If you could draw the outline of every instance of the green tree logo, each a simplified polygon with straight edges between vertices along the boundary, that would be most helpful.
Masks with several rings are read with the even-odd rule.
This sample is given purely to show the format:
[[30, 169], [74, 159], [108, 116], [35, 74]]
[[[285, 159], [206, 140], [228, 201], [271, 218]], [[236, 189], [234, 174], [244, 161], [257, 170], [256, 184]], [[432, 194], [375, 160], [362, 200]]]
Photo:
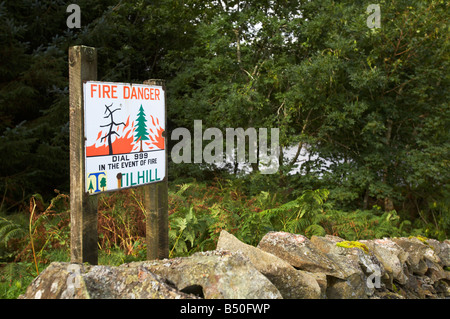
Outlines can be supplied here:
[[139, 111], [138, 116], [136, 120], [136, 128], [135, 133], [136, 133], [134, 141], [140, 141], [140, 152], [143, 152], [142, 141], [147, 140], [149, 140], [147, 129], [147, 125], [144, 123], [147, 122], [145, 116], [144, 110], [141, 104]]
[[90, 183], [88, 189], [89, 192], [92, 193], [94, 189], [92, 181], [92, 180], [91, 178]]
[[102, 191], [105, 191], [106, 183], [106, 179], [104, 176], [100, 181], [100, 186], [102, 189]]

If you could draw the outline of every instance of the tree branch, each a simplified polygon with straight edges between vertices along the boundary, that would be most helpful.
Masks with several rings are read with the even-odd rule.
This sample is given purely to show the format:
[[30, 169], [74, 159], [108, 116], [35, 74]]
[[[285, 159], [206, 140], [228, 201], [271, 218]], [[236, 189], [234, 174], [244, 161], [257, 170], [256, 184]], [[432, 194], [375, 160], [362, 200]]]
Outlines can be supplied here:
[[[301, 150], [303, 146], [303, 141], [300, 141], [297, 149], [296, 153], [293, 158], [288, 164], [288, 167], [290, 167], [294, 165], [298, 158], [300, 154]], [[310, 115], [311, 115], [312, 109], [310, 109], [310, 111], [308, 113], [301, 131], [300, 136], [304, 134], [305, 131], [308, 124]]]

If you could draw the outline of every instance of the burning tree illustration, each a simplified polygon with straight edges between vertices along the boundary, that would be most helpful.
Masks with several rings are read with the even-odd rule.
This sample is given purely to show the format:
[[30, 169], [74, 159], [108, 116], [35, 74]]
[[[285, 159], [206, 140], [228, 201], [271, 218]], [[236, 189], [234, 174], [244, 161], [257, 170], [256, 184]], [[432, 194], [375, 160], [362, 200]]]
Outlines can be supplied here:
[[112, 140], [111, 138], [113, 134], [120, 136], [117, 132], [113, 131], [113, 126], [125, 125], [124, 121], [119, 123], [114, 122], [113, 117], [113, 113], [119, 110], [120, 110], [120, 108], [114, 109], [116, 110], [111, 111], [110, 107], [111, 108], [113, 104], [109, 105], [110, 106], [105, 105], [106, 109], [104, 113], [106, 114], [107, 112], [110, 113], [103, 118], [107, 118], [110, 117], [110, 123], [105, 125], [101, 125], [100, 127], [109, 127], [109, 131], [105, 136], [101, 138], [101, 142], [105, 139], [107, 138], [109, 150], [109, 155], [113, 155]]
[[133, 141], [140, 141], [140, 152], [144, 151], [143, 150], [142, 143], [145, 140], [149, 140], [147, 129], [147, 125], [144, 123], [147, 122], [145, 116], [144, 110], [141, 104], [139, 111], [138, 116], [136, 120], [136, 128], [135, 133], [136, 131], [135, 140]]

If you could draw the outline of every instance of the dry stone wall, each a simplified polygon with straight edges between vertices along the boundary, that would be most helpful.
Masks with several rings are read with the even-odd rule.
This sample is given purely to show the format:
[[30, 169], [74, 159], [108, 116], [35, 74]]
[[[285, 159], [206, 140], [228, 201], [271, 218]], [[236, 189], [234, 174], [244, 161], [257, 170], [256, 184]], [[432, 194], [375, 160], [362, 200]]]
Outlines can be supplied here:
[[65, 263], [53, 263], [34, 280], [20, 298], [54, 298], [85, 299], [108, 298], [164, 299], [168, 298], [185, 299], [193, 298], [222, 299], [325, 299], [405, 299], [450, 298], [450, 240], [440, 241], [420, 237], [402, 238], [389, 238], [349, 242], [334, 236], [308, 238], [301, 235], [282, 232], [268, 232], [256, 247], [245, 244], [226, 231], [221, 231], [216, 250], [198, 253], [188, 257], [130, 263], [119, 266], [85, 265]]

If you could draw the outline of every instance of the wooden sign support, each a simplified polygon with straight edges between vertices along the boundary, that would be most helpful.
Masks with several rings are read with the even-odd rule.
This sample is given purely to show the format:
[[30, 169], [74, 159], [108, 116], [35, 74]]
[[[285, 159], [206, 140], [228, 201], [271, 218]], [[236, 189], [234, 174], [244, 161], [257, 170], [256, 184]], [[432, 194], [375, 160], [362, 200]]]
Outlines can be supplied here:
[[[71, 227], [71, 263], [82, 263], [87, 262], [94, 265], [98, 263], [97, 201], [97, 195], [89, 195], [86, 190], [85, 134], [84, 101], [83, 83], [97, 80], [97, 53], [95, 48], [83, 46], [69, 47], [69, 72], [70, 114], [70, 205]], [[169, 254], [168, 241], [168, 194], [167, 135], [164, 130], [165, 168], [165, 178], [159, 182], [142, 186], [144, 195], [144, 205], [146, 212], [146, 226], [147, 260], [167, 258]], [[162, 86], [165, 95], [164, 80], [148, 80], [143, 83], [149, 85]], [[167, 114], [165, 110], [165, 131], [167, 128]], [[121, 184], [121, 175], [117, 180]]]
[[[146, 224], [147, 260], [168, 258], [169, 253], [169, 249], [168, 245], [169, 241], [168, 234], [168, 162], [167, 149], [168, 145], [167, 140], [167, 112], [166, 110], [164, 138], [165, 137], [166, 166], [165, 178], [160, 182], [143, 186], [144, 192], [144, 205], [147, 217]], [[164, 93], [166, 91], [164, 80], [156, 79], [153, 79], [144, 81], [144, 84], [162, 86]]]
[[87, 262], [94, 265], [98, 263], [98, 252], [97, 243], [98, 239], [97, 228], [97, 195], [89, 196], [85, 191], [85, 163], [84, 154], [85, 150], [84, 141], [84, 114], [83, 91], [83, 82], [91, 80], [97, 80], [97, 53], [95, 48], [83, 46], [75, 46], [69, 48], [69, 82], [70, 104], [70, 206], [71, 228], [71, 262], [76, 263], [82, 263]]

